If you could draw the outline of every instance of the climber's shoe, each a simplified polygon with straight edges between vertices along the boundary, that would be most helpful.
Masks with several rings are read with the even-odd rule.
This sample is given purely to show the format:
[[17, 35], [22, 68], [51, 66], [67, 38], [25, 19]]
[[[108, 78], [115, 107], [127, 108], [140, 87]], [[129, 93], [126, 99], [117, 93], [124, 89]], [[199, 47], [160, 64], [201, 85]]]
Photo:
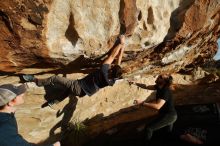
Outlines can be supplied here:
[[27, 82], [34, 82], [35, 80], [35, 79], [34, 75], [26, 74], [28, 75], [23, 75], [22, 78]]

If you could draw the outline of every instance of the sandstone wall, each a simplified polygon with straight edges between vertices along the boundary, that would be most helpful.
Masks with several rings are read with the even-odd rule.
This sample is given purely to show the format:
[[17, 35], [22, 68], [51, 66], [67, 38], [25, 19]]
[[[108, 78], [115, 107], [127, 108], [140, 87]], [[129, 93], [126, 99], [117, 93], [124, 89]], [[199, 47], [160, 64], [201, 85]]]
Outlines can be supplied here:
[[[52, 70], [63, 69], [69, 64], [75, 62], [77, 65], [77, 58], [82, 55], [87, 58], [94, 59], [106, 53], [111, 47], [120, 33], [126, 33], [128, 37], [126, 51], [124, 58], [124, 65], [128, 74], [132, 73], [136, 70], [142, 69], [146, 72], [154, 72], [159, 68], [166, 70], [178, 71], [191, 66], [196, 62], [203, 63], [205, 59], [213, 56], [217, 50], [216, 41], [219, 36], [219, 0], [202, 0], [176, 1], [170, 0], [166, 1], [160, 0], [155, 1], [151, 0], [114, 0], [110, 1], [106, 0], [47, 0], [42, 1], [16, 0], [5, 1], [1, 0], [0, 13], [0, 18], [1, 31], [0, 38], [1, 46], [0, 71], [14, 73], [30, 73], [47, 72]], [[86, 67], [81, 64], [81, 68]], [[145, 66], [152, 66], [147, 68]]]

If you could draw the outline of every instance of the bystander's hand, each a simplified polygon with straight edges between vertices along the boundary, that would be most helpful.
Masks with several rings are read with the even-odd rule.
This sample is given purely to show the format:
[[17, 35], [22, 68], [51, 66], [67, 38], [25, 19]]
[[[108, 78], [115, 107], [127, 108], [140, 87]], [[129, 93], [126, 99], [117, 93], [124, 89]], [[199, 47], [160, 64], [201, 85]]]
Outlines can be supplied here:
[[143, 101], [139, 100], [134, 100], [133, 104], [138, 105], [144, 104], [143, 103]]

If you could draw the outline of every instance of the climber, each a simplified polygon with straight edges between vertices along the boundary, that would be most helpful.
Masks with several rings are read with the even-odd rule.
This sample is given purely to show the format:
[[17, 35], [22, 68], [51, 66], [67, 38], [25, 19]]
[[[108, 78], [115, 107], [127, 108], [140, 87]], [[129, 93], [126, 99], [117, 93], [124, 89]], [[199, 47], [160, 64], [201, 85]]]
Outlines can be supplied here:
[[154, 131], [165, 127], [167, 128], [168, 132], [171, 132], [172, 130], [173, 124], [176, 120], [177, 118], [177, 114], [173, 103], [172, 94], [171, 89], [172, 91], [172, 83], [173, 79], [171, 75], [167, 74], [162, 74], [158, 76], [155, 82], [157, 84], [153, 85], [147, 85], [139, 83], [135, 83], [134, 81], [129, 81], [129, 84], [133, 84], [141, 88], [151, 90], [156, 90], [156, 96], [155, 100], [149, 102], [138, 100], [134, 100], [134, 104], [141, 105], [158, 110], [159, 112], [157, 113], [159, 113], [156, 119], [145, 126], [145, 141], [147, 144], [150, 140], [152, 136]]
[[[73, 96], [77, 96], [82, 97], [86, 95], [90, 96], [97, 92], [98, 90], [107, 86], [113, 86], [116, 80], [122, 77], [122, 70], [120, 66], [125, 46], [125, 36], [121, 34], [120, 39], [120, 43], [115, 47], [114, 47], [109, 55], [104, 61], [101, 66], [100, 69], [87, 75], [87, 76], [81, 79], [75, 80], [70, 80], [66, 78], [57, 76], [53, 76], [49, 78], [45, 79], [38, 79], [36, 78], [32, 75], [23, 75], [23, 79], [28, 82], [35, 82], [37, 86], [45, 86], [49, 85], [53, 86], [58, 85], [64, 86], [68, 91], [68, 93], [72, 94]], [[116, 65], [111, 65], [116, 58], [117, 58], [116, 63]], [[53, 100], [52, 102], [48, 105], [53, 104]]]
[[[11, 84], [5, 84], [0, 86], [0, 145], [3, 146], [34, 146], [34, 144], [32, 144], [23, 139], [21, 135], [18, 134], [18, 129], [16, 119], [14, 115], [16, 110], [16, 106], [20, 105], [24, 103], [24, 99], [23, 98], [26, 91], [26, 86], [27, 85], [23, 84], [19, 86], [15, 86]], [[60, 142], [56, 142], [56, 143], [47, 146], [60, 146]]]

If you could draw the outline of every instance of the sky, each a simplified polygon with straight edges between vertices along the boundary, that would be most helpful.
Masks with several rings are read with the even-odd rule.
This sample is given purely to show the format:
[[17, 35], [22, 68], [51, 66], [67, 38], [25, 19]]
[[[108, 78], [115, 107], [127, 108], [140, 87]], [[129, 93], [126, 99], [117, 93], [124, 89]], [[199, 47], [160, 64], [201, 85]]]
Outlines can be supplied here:
[[218, 45], [218, 49], [217, 53], [214, 57], [214, 60], [219, 60], [220, 58], [220, 37], [217, 41]]

